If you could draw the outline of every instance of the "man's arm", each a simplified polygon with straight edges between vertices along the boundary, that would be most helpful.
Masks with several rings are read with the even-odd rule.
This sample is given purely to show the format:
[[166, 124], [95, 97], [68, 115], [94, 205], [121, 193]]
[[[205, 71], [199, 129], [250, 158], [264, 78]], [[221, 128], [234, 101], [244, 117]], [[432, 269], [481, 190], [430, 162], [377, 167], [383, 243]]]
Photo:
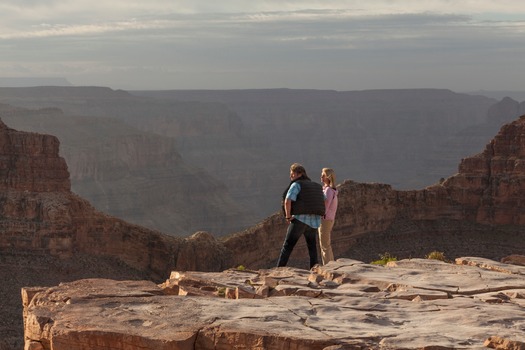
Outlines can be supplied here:
[[288, 198], [286, 198], [284, 203], [285, 213], [285, 217], [288, 218], [286, 219], [291, 218], [291, 205], [292, 201]]

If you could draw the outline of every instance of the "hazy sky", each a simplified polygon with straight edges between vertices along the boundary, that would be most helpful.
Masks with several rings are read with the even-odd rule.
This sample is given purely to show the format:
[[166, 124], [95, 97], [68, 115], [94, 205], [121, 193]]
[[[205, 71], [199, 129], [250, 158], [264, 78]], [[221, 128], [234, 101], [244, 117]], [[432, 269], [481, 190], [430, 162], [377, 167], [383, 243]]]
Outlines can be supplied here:
[[318, 1], [195, 0], [0, 0], [0, 77], [64, 77], [75, 85], [93, 85], [127, 89], [186, 89], [303, 88], [349, 90], [392, 88], [448, 88], [455, 91], [486, 90], [525, 90], [525, 3], [521, 0], [403, 0]]

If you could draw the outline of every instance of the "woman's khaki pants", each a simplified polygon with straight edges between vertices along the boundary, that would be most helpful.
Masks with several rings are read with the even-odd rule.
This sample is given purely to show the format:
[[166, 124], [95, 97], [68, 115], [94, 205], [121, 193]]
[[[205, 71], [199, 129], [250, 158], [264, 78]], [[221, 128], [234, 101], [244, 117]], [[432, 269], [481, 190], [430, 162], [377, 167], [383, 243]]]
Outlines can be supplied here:
[[329, 261], [333, 261], [334, 257], [331, 244], [331, 232], [334, 225], [334, 220], [326, 220], [322, 219], [321, 224], [318, 230], [319, 236], [319, 240], [321, 251], [322, 261], [323, 265], [327, 264]]

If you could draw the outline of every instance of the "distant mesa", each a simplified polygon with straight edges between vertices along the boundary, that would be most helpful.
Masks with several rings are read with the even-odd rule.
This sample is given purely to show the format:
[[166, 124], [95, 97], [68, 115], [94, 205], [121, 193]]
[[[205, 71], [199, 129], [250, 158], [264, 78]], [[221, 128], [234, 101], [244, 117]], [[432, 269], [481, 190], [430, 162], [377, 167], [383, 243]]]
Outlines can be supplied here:
[[0, 77], [0, 87], [24, 87], [47, 86], [73, 86], [67, 79], [59, 77]]

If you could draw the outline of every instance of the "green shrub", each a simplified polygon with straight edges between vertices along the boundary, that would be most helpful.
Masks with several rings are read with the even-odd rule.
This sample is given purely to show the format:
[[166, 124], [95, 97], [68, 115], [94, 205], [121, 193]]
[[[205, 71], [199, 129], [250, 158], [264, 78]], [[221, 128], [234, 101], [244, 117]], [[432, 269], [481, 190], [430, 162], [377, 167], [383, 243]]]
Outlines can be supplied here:
[[432, 251], [432, 252], [427, 255], [426, 254], [426, 259], [431, 259], [438, 260], [446, 262], [447, 261], [445, 257], [444, 252], [434, 251]]
[[239, 265], [237, 268], [237, 270], [241, 271], [245, 271], [246, 269], [246, 267], [242, 265]]
[[386, 252], [383, 254], [379, 254], [380, 260], [372, 261], [371, 264], [378, 265], [386, 265], [388, 262], [393, 261], [397, 261], [397, 258], [390, 255], [391, 254]]

